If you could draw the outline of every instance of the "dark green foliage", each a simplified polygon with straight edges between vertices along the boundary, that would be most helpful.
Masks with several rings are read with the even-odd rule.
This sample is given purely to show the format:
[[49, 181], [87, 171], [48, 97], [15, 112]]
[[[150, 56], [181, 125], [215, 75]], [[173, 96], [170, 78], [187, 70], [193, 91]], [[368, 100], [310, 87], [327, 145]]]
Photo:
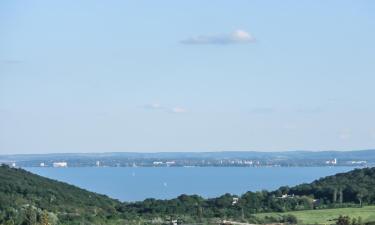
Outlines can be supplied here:
[[281, 222], [291, 224], [296, 224], [298, 223], [297, 218], [296, 216], [288, 214], [288, 215], [283, 216], [282, 221], [279, 222]]
[[[362, 221], [361, 217], [357, 218], [359, 219], [354, 218], [352, 219], [348, 216], [344, 216], [340, 215], [337, 220], [335, 224], [338, 225], [364, 225], [364, 223]], [[370, 223], [365, 223], [368, 224]]]
[[346, 173], [342, 173], [320, 179], [310, 184], [305, 184], [299, 185], [294, 187], [289, 190], [289, 194], [301, 195], [310, 196], [314, 196], [315, 199], [319, 199], [326, 204], [331, 203], [341, 204], [346, 203], [354, 203], [362, 206], [363, 203], [368, 204], [375, 204], [375, 168], [365, 168], [363, 169], [356, 169], [350, 172]]
[[336, 224], [337, 225], [351, 225], [351, 221], [349, 216], [341, 216], [337, 219]]
[[93, 216], [101, 220], [105, 220], [109, 217], [113, 217], [117, 215], [116, 207], [121, 203], [111, 199], [103, 195], [96, 194], [67, 184], [49, 179], [33, 174], [21, 169], [10, 168], [6, 166], [0, 166], [0, 224], [5, 223], [10, 223], [28, 225], [39, 224], [44, 209], [63, 220], [78, 217], [83, 218], [83, 220], [90, 220]]

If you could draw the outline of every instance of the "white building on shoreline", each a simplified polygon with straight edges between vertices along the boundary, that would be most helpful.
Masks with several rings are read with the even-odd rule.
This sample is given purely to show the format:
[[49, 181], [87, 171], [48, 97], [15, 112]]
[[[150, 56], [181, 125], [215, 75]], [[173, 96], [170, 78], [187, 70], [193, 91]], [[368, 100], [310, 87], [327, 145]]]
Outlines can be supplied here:
[[53, 167], [58, 168], [64, 167], [68, 167], [68, 163], [66, 162], [54, 162], [53, 165]]

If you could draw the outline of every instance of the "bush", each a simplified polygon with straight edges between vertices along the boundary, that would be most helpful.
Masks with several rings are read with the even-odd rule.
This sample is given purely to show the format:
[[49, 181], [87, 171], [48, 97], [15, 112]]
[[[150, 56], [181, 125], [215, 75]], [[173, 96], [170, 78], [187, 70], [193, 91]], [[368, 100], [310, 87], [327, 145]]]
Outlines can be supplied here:
[[282, 218], [282, 222], [281, 220], [280, 222], [292, 224], [297, 224], [298, 222], [297, 217], [293, 215], [289, 214], [288, 215], [284, 215]]

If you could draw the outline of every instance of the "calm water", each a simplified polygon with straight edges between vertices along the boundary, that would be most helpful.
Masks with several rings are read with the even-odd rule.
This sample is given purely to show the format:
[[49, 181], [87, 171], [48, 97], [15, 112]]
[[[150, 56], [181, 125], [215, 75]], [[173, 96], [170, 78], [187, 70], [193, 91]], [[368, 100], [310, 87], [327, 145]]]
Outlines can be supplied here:
[[175, 197], [181, 194], [198, 194], [205, 197], [215, 197], [225, 193], [240, 194], [250, 190], [255, 191], [264, 189], [273, 190], [280, 186], [287, 185], [291, 186], [305, 182], [310, 182], [321, 177], [341, 172], [346, 172], [355, 168], [350, 167], [335, 167], [331, 168], [327, 167], [269, 168], [219, 167], [221, 168], [205, 167], [181, 168], [96, 168], [27, 168], [27, 170], [40, 175], [69, 183], [102, 194], [125, 201], [131, 201], [142, 200], [150, 197], [162, 199], [166, 199]]

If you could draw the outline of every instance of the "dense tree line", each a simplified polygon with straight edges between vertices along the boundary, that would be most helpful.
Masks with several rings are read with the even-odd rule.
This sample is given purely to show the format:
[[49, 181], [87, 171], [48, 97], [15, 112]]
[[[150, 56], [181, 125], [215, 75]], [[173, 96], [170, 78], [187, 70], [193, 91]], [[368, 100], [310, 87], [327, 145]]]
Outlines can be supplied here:
[[302, 184], [294, 187], [287, 190], [288, 193], [303, 196], [312, 196], [317, 199], [321, 200], [325, 204], [341, 204], [346, 203], [371, 204], [375, 204], [375, 168], [366, 168], [362, 169], [357, 169], [347, 173], [342, 173], [320, 179], [309, 184]]
[[[133, 203], [125, 204], [118, 210], [128, 215], [141, 215], [145, 217], [150, 217], [165, 215], [188, 215], [194, 219], [211, 218], [215, 217], [222, 218], [239, 218], [251, 220], [254, 213], [271, 212], [281, 212], [322, 208], [346, 207], [349, 206], [360, 207], [364, 204], [375, 204], [375, 168], [366, 168], [362, 169], [357, 169], [347, 173], [343, 173], [327, 177], [308, 184], [304, 184], [293, 187], [281, 187], [275, 191], [270, 191], [248, 192], [240, 196], [228, 194], [215, 198], [207, 199], [194, 195], [190, 196], [182, 195], [175, 199], [167, 200], [146, 199], [145, 201]], [[233, 200], [238, 198], [238, 201]]]
[[303, 184], [293, 187], [281, 187], [274, 191], [247, 192], [240, 196], [225, 194], [219, 197], [206, 199], [196, 195], [182, 195], [176, 198], [168, 200], [147, 199], [139, 202], [123, 203], [103, 195], [96, 194], [67, 184], [38, 176], [21, 169], [16, 169], [5, 166], [0, 166], [0, 224], [30, 225], [81, 224], [117, 224], [148, 223], [161, 224], [167, 221], [176, 220], [193, 223], [199, 222], [208, 223], [213, 220], [226, 219], [256, 223], [271, 222], [284, 222], [295, 223], [296, 219], [292, 215], [277, 219], [267, 217], [264, 222], [254, 217], [254, 213], [269, 212], [281, 212], [319, 208], [326, 208], [352, 206], [360, 207], [365, 204], [375, 204], [375, 168], [357, 169], [351, 172], [339, 174], [321, 179], [308, 184]]

